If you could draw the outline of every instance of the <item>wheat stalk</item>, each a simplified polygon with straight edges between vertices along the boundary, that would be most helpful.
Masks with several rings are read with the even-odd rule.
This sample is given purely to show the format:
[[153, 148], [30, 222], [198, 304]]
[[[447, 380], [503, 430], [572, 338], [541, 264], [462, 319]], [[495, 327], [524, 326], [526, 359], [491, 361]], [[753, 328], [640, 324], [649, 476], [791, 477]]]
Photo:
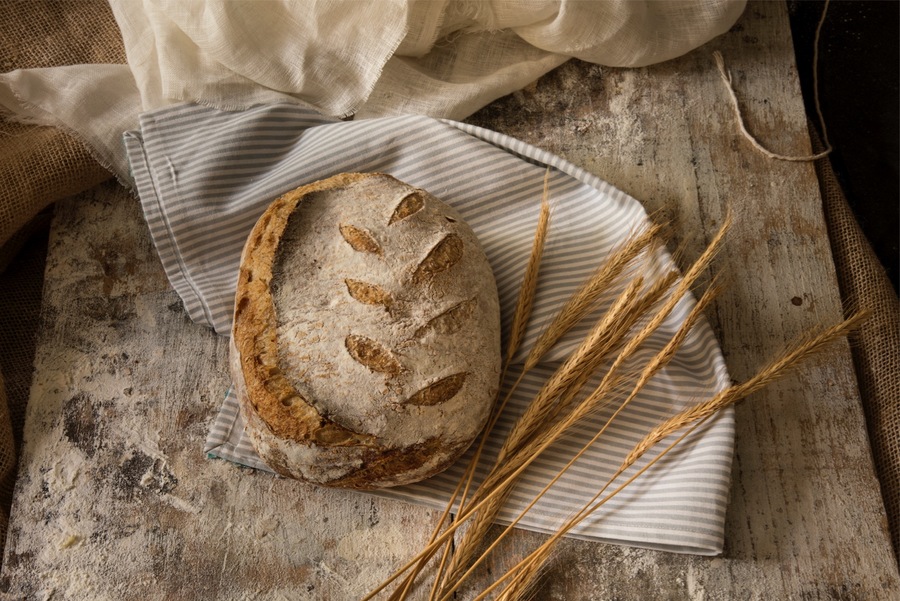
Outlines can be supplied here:
[[595, 326], [582, 343], [545, 383], [513, 428], [502, 446], [493, 468], [473, 498], [477, 501], [486, 492], [494, 492], [489, 501], [476, 515], [457, 547], [449, 569], [450, 575], [445, 582], [454, 584], [461, 573], [474, 557], [479, 542], [483, 539], [511, 491], [513, 481], [501, 487], [500, 482], [521, 465], [522, 461], [508, 461], [509, 456], [518, 453], [529, 438], [533, 437], [539, 429], [545, 428], [552, 416], [557, 398], [579, 381], [586, 381], [591, 364], [595, 363], [597, 355], [603, 355], [609, 350], [611, 326], [618, 322], [624, 309], [631, 305], [641, 285], [640, 278], [626, 288], [607, 313]]
[[[597, 269], [568, 300], [539, 338], [529, 353], [519, 378], [498, 408], [497, 413], [486, 428], [486, 432], [490, 432], [499, 414], [505, 406], [524, 374], [534, 367], [550, 348], [593, 308], [601, 293], [611, 286], [622, 272], [653, 240], [660, 228], [654, 225], [644, 229], [640, 235], [632, 236]], [[582, 356], [576, 356], [558, 372], [557, 379], [543, 386], [537, 400], [529, 405], [529, 411], [536, 415], [548, 411], [560, 389], [571, 385], [572, 380], [586, 381], [585, 371], [577, 362], [585, 359], [584, 353], [600, 357], [608, 352], [610, 344], [606, 343], [602, 349], [596, 334], [601, 334], [595, 329], [582, 346]], [[511, 360], [523, 337], [527, 324], [523, 317], [531, 312], [523, 309], [532, 305], [536, 283], [536, 269], [527, 268], [513, 323], [510, 349], [507, 353], [507, 362]], [[542, 231], [546, 225], [546, 220], [540, 219], [536, 234], [530, 264], [539, 265], [538, 253], [543, 250]], [[467, 482], [460, 504], [460, 510], [464, 506], [473, 474], [483, 444], [483, 440], [463, 477]], [[441, 560], [435, 584], [441, 579], [449, 550], [447, 546]], [[614, 304], [608, 315], [611, 320], [618, 316], [621, 305]], [[511, 436], [514, 443], [525, 437], [528, 433], [518, 432]], [[545, 178], [544, 204], [548, 197], [547, 182]], [[501, 453], [506, 453], [511, 445], [508, 440]], [[448, 505], [448, 509], [457, 498], [455, 492]]]
[[[392, 598], [403, 599], [416, 576], [437, 550], [448, 541], [459, 525], [478, 513], [487, 514], [496, 513], [498, 501], [505, 497], [504, 489], [508, 489], [521, 472], [533, 459], [524, 461], [525, 465], [503, 469], [500, 475], [488, 479], [476, 493], [472, 503], [464, 504], [479, 453], [475, 453], [477, 458], [471, 462], [467, 471], [465, 490], [460, 505], [461, 510], [456, 523], [449, 527], [442, 535], [438, 536], [453, 503], [452, 499], [425, 549], [366, 598], [371, 598], [413, 566], [416, 566]], [[530, 259], [525, 273], [513, 325], [510, 348], [517, 348], [523, 337], [531, 313], [540, 262], [546, 240], [549, 217], [548, 191], [550, 171], [546, 174], [542, 208]], [[602, 269], [592, 279], [594, 287], [583, 287], [575, 302], [568, 303], [564, 308], [569, 316], [585, 310], [584, 298], [590, 299], [596, 290], [600, 289], [598, 282], [610, 281], [611, 274], [620, 273], [640, 252], [651, 241], [651, 234], [645, 232], [630, 243], [626, 243], [621, 251], [613, 255], [614, 268]], [[709, 264], [730, 222], [730, 217], [702, 256], [685, 275], [672, 298], [644, 329], [648, 333], [656, 328], [681, 296]], [[635, 316], [635, 320], [624, 320], [632, 323], [656, 302], [655, 292], [639, 297], [642, 302], [627, 302], [629, 309], [623, 314]], [[583, 383], [587, 378], [583, 368], [572, 381], [571, 377], [563, 382], [567, 385], [560, 390], [568, 390], [565, 398], [571, 398], [580, 385], [573, 388], [573, 384]], [[640, 344], [625, 344], [625, 350], [616, 360], [613, 371], [618, 373], [622, 360], [635, 351]], [[608, 373], [601, 390], [607, 395], [623, 378], [611, 378]], [[547, 329], [561, 332], [573, 325], [570, 317], [556, 321], [555, 326]], [[664, 279], [656, 283], [659, 295], [672, 285]], [[539, 446], [544, 448], [554, 437], [546, 435], [539, 439]], [[595, 390], [592, 396], [595, 405], [604, 395]], [[601, 356], [596, 350], [588, 364], [598, 365], [597, 357]], [[583, 409], [575, 412], [576, 420], [567, 420], [572, 424], [585, 413]], [[515, 350], [507, 351], [507, 360], [514, 356]], [[499, 414], [499, 410], [492, 416], [491, 427]], [[481, 511], [487, 504], [491, 505], [490, 511]], [[483, 448], [484, 440], [483, 436], [478, 451]], [[553, 407], [553, 414], [558, 413], [559, 407]], [[647, 337], [638, 335], [639, 343]], [[627, 332], [628, 328], [620, 328], [621, 333]], [[549, 338], [545, 337], [544, 342], [553, 338], [554, 334]], [[531, 357], [540, 356], [533, 351]], [[651, 228], [653, 234], [659, 229]], [[556, 431], [558, 436], [564, 428]], [[509, 394], [501, 405], [505, 405]], [[459, 485], [454, 497], [459, 493]], [[439, 570], [438, 579], [442, 576]], [[587, 406], [582, 402], [582, 408]]]
[[[527, 589], [530, 583], [550, 554], [558, 540], [638, 477], [674, 448], [697, 428], [723, 409], [759, 391], [786, 374], [811, 357], [821, 353], [827, 346], [858, 328], [867, 315], [861, 312], [815, 335], [799, 340], [788, 350], [743, 383], [732, 386], [703, 402], [696, 404], [666, 420], [650, 432], [632, 449], [616, 472], [589, 502], [555, 534], [531, 554], [511, 569], [483, 593], [488, 593], [502, 581], [513, 578], [499, 598], [518, 599], [515, 595]], [[686, 428], [690, 428], [608, 496], [598, 501], [611, 484], [641, 457], [663, 440]]]
[[542, 199], [538, 222], [529, 259], [524, 273], [507, 347], [506, 362], [509, 363], [517, 351], [524, 337], [530, 319], [536, 293], [539, 269], [548, 233], [550, 216], [549, 193], [549, 184], [550, 168], [548, 167], [545, 173]]
[[[633, 282], [614, 305], [629, 310], [612, 312], [618, 317], [609, 321], [602, 320], [565, 364], [554, 375], [517, 423], [503, 447], [494, 467], [476, 493], [476, 499], [482, 491], [490, 491], [490, 500], [478, 513], [457, 547], [443, 589], [455, 590], [467, 573], [466, 568], [473, 559], [482, 541], [511, 491], [514, 480], [508, 475], [530, 464], [539, 454], [574, 425], [602, 405], [612, 390], [624, 380], [621, 368], [647, 339], [665, 320], [690, 287], [708, 266], [717, 252], [731, 223], [730, 215], [700, 257], [688, 270], [673, 292], [637, 334], [626, 343], [597, 388], [565, 418], [557, 422], [547, 421], [556, 408], [553, 403], [554, 397], [576, 383], [585, 383], [591, 372], [585, 368], [600, 365], [586, 360], [595, 342], [604, 339], [600, 334], [609, 326], [618, 327], [621, 340], [638, 319], [654, 306], [662, 294], [672, 285], [664, 277], [651, 288], [651, 293], [639, 298], [641, 302], [634, 302], [636, 289], [642, 285], [640, 281]], [[525, 443], [533, 439], [534, 445]]]
[[728, 388], [704, 402], [695, 405], [666, 420], [651, 431], [631, 452], [626, 458], [623, 464], [626, 468], [632, 464], [648, 449], [675, 432], [689, 424], [711, 416], [726, 407], [757, 392], [783, 376], [792, 368], [819, 353], [835, 339], [845, 336], [859, 326], [867, 317], [867, 313], [858, 313], [844, 321], [831, 327], [816, 335], [797, 341], [793, 346], [746, 381]]
[[[624, 311], [631, 305], [643, 281], [638, 277], [621, 295], [580, 345], [542, 387], [505, 441], [495, 465], [502, 465], [507, 455], [515, 451], [542, 425], [552, 418], [558, 397], [578, 383], [586, 381], [591, 372], [616, 341], [610, 334], [614, 330], [613, 326], [622, 319]], [[506, 499], [512, 486], [507, 486], [504, 491], [498, 491], [476, 516], [457, 548], [449, 569], [451, 574], [447, 581], [452, 582], [460, 569], [471, 561], [476, 551], [476, 542], [483, 538]], [[496, 485], [487, 480], [476, 493], [491, 490]], [[488, 477], [498, 478], [511, 471], [508, 467], [498, 476], [496, 470]]]
[[496, 463], [503, 463], [507, 455], [515, 451], [534, 433], [534, 429], [546, 423], [551, 416], [556, 400], [564, 393], [571, 390], [579, 380], [590, 376], [592, 366], [599, 362], [607, 355], [615, 341], [615, 325], [620, 322], [626, 309], [632, 304], [643, 283], [642, 278], [636, 278], [618, 297], [604, 316], [594, 326], [579, 346], [542, 386], [537, 395], [529, 404], [524, 413], [516, 422], [500, 450]]
[[[515, 574], [497, 597], [497, 601], [518, 601], [530, 598], [534, 598], [537, 588], [537, 579], [547, 561], [548, 557], [543, 557], [538, 561], [533, 561], [521, 567]], [[546, 555], [548, 556], [552, 553], [552, 549], [549, 549]]]
[[[654, 356], [643, 368], [631, 388], [631, 392], [595, 434], [575, 455], [544, 487], [533, 499], [467, 570], [456, 578], [447, 595], [457, 589], [462, 583], [499, 543], [521, 520], [559, 479], [597, 442], [613, 421], [637, 395], [651, 378], [671, 360], [689, 332], [700, 318], [705, 310], [718, 295], [720, 288], [712, 287], [704, 294], [681, 324], [677, 332]], [[548, 437], [551, 444], [560, 438], [576, 423], [591, 413], [606, 405], [608, 400], [611, 379], [604, 378], [604, 382], [598, 388], [564, 423], [558, 426]], [[521, 458], [534, 458], [541, 452], [530, 446], [521, 451]], [[487, 514], [490, 504], [482, 511]], [[496, 515], [490, 515], [491, 522]], [[476, 522], [482, 516], [476, 516]], [[465, 545], [465, 539], [460, 547]]]
[[656, 239], [661, 227], [655, 224], [643, 229], [640, 234], [629, 236], [624, 243], [605, 260], [602, 265], [595, 270], [570, 297], [535, 342], [525, 361], [525, 370], [532, 369], [559, 339], [584, 318], [595, 306], [601, 295], [612, 287], [621, 274], [638, 256], [646, 248]]
[[482, 601], [504, 582], [509, 581], [515, 584], [517, 589], [523, 589], [527, 586], [527, 582], [515, 582], [519, 580], [523, 580], [533, 573], [549, 558], [556, 543], [581, 521], [601, 507], [656, 463], [688, 436], [700, 424], [696, 424], [693, 428], [681, 436], [675, 441], [606, 497], [597, 501], [613, 482], [621, 473], [617, 472], [580, 511], [544, 543], [498, 578], [472, 601]]
[[[631, 379], [630, 374], [622, 370], [623, 363], [621, 354], [614, 364], [614, 368], [607, 372], [597, 387], [568, 414], [558, 422], [543, 425], [528, 444], [506, 457], [502, 463], [498, 463], [484, 482], [482, 490], [490, 491], [490, 501], [479, 511], [457, 548], [454, 567], [444, 589], [453, 592], [494, 547], [497, 541], [466, 571], [468, 565], [508, 496], [515, 481], [510, 474], [520, 472], [583, 419], [605, 407], [615, 396], [613, 392]], [[636, 395], [641, 388], [672, 358], [689, 330], [715, 295], [715, 291], [710, 290], [701, 300], [672, 339], [644, 368], [630, 394], [588, 444], [553, 479], [547, 488], [557, 481], [562, 475], [607, 429], [610, 423]], [[638, 339], [645, 340], [657, 325], [657, 320], [652, 320], [638, 335]], [[547, 490], [543, 490], [525, 510], [527, 512]], [[513, 526], [518, 523], [521, 516], [513, 522]]]
[[[517, 450], [533, 436], [536, 431], [554, 419], [564, 410], [612, 351], [619, 345], [647, 308], [656, 303], [676, 279], [678, 273], [673, 271], [658, 279], [642, 295], [643, 277], [637, 276], [614, 301], [605, 314], [598, 320], [578, 347], [542, 386], [534, 400], [529, 403], [524, 414], [518, 419], [501, 448], [495, 463], [503, 463], [507, 456]], [[566, 327], [562, 323], [557, 327]], [[553, 325], [548, 331], [553, 332]]]
[[542, 387], [523, 415], [518, 419], [503, 445], [495, 464], [503, 463], [507, 456], [521, 447], [538, 429], [552, 421], [568, 404], [609, 355], [622, 341], [634, 325], [665, 293], [672, 285], [678, 274], [673, 271], [655, 281], [643, 294], [639, 294], [644, 282], [643, 277], [637, 276], [615, 300], [601, 319], [597, 321], [579, 346]]

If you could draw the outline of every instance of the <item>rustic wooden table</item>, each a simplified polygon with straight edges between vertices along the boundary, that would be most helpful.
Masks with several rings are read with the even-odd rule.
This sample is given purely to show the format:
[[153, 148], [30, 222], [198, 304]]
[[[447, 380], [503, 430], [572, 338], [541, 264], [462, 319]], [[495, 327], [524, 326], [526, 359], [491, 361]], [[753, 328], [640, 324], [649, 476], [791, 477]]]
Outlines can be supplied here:
[[[164, 275], [135, 199], [111, 182], [58, 205], [50, 243], [41, 332], [19, 476], [0, 587], [11, 599], [224, 599], [354, 599], [367, 591], [422, 545], [438, 513], [402, 503], [304, 485], [203, 457], [202, 448], [208, 425], [228, 386], [226, 340], [189, 321]], [[687, 260], [696, 256], [731, 206], [738, 221], [716, 265], [730, 285], [711, 315], [732, 375], [740, 381], [802, 331], [840, 319], [841, 306], [812, 164], [775, 162], [756, 153], [736, 132], [732, 113], [710, 52], [719, 48], [727, 59], [752, 127], [767, 144], [783, 153], [808, 154], [810, 149], [784, 3], [752, 3], [738, 24], [725, 36], [683, 58], [644, 69], [613, 69], [572, 62], [472, 117], [471, 121], [553, 151], [625, 190], [673, 225]], [[843, 343], [795, 375], [746, 401], [737, 411], [736, 452], [724, 555], [717, 558], [686, 556], [577, 541], [563, 543], [542, 584], [541, 599], [900, 599], [900, 584], [872, 464], [848, 347]], [[541, 536], [519, 531], [481, 578], [496, 574]]]

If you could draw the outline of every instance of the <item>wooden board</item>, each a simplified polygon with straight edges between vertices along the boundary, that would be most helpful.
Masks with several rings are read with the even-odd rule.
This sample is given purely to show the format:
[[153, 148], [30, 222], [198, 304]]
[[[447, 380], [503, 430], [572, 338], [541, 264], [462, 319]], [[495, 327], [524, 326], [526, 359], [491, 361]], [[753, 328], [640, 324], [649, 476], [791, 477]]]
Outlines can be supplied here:
[[151, 245], [138, 203], [124, 189], [110, 183], [58, 205], [51, 235], [42, 330], [25, 432], [25, 442], [1, 586], [15, 598], [90, 599], [351, 599], [363, 595], [373, 580], [387, 575], [413, 544], [423, 544], [435, 518], [431, 512], [399, 503], [312, 487], [207, 458], [201, 453], [208, 426], [228, 387], [226, 340], [189, 321], [176, 294], [170, 289]]
[[[203, 457], [205, 432], [228, 384], [225, 341], [188, 320], [155, 255], [136, 201], [113, 183], [59, 204], [51, 236], [42, 327], [20, 471], [0, 587], [12, 599], [354, 599], [378, 582], [424, 543], [437, 514], [406, 504], [306, 486]], [[711, 315], [733, 377], [742, 380], [799, 333], [840, 318], [840, 302], [812, 165], [776, 162], [757, 154], [740, 136], [710, 52], [722, 49], [753, 130], [771, 147], [786, 154], [810, 152], [784, 4], [752, 3], [738, 25], [725, 36], [683, 58], [639, 70], [609, 69], [572, 61], [530, 87], [484, 109], [469, 121], [519, 138], [563, 156], [630, 193], [672, 226], [686, 261], [695, 257], [731, 207], [738, 221], [716, 265], [729, 287]], [[703, 558], [566, 540], [543, 578], [540, 599], [885, 599], [900, 596], [897, 567], [891, 550], [847, 346], [843, 343], [793, 376], [739, 406], [733, 488], [727, 518], [726, 551], [721, 558]], [[480, 577], [484, 583], [543, 537], [518, 532]]]
[[[820, 325], [840, 321], [841, 305], [813, 164], [776, 161], [759, 154], [740, 135], [724, 85], [715, 67], [712, 52], [720, 49], [731, 72], [749, 127], [767, 146], [780, 154], [809, 155], [811, 151], [785, 7], [777, 2], [753, 2], [728, 34], [680, 59], [638, 70], [610, 69], [570, 62], [528, 89], [496, 102], [471, 120], [545, 148], [589, 170], [637, 198], [662, 221], [671, 223], [686, 263], [696, 257], [731, 209], [737, 221], [715, 266], [728, 287], [711, 314], [732, 378], [744, 380], [795, 337]], [[787, 599], [881, 599], [899, 595], [896, 564], [887, 537], [884, 512], [873, 470], [859, 397], [846, 343], [793, 376], [744, 402], [737, 410], [736, 452], [723, 558], [710, 559], [568, 542], [557, 557], [558, 570], [545, 577], [545, 594], [557, 599]], [[535, 537], [523, 533], [505, 556], [514, 557], [533, 546]]]

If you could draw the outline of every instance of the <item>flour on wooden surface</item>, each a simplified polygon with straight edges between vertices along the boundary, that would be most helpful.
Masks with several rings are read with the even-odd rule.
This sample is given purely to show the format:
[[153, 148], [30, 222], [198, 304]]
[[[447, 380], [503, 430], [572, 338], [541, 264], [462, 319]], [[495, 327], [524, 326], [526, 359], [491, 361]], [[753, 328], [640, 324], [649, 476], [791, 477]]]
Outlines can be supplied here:
[[[111, 184], [57, 206], [45, 292], [45, 322], [39, 347], [9, 541], [0, 585], [16, 598], [82, 601], [232, 599], [348, 599], [361, 596], [402, 559], [403, 543], [423, 545], [433, 525], [434, 514], [400, 503], [364, 498], [353, 492], [324, 490], [208, 459], [201, 453], [208, 424], [229, 384], [225, 340], [189, 322], [161, 272], [138, 209], [125, 191]], [[352, 561], [354, 541], [382, 550], [363, 569]], [[105, 257], [105, 269], [95, 257]]]

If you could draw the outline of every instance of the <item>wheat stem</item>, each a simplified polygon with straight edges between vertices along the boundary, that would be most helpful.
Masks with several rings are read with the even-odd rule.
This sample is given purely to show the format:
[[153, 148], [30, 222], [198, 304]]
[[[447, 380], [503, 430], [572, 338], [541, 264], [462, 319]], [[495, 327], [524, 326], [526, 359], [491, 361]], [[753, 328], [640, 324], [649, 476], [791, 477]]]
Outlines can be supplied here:
[[[616, 345], [636, 318], [628, 318], [629, 308], [635, 306], [635, 299], [642, 284], [642, 278], [637, 278], [620, 296], [579, 347], [542, 387], [537, 396], [528, 406], [524, 415], [517, 420], [513, 430], [507, 437], [489, 477], [495, 479], [482, 484], [481, 490], [492, 490], [498, 480], [511, 471], [515, 464], [506, 463], [506, 458], [526, 444], [529, 439], [553, 420], [563, 405], [571, 400], [610, 350]], [[476, 517], [460, 543], [451, 562], [449, 582], [454, 580], [474, 556], [476, 546], [487, 532], [511, 489], [512, 481], [505, 491], [497, 495]]]
[[601, 295], [611, 287], [629, 264], [649, 245], [654, 241], [661, 228], [652, 224], [637, 235], [630, 236], [619, 249], [612, 253], [604, 262], [569, 298], [535, 342], [525, 362], [526, 368], [533, 368], [547, 352], [551, 348], [576, 324], [581, 321], [594, 306]]
[[[446, 594], [454, 592], [472, 573], [513, 529], [546, 493], [600, 438], [607, 430], [613, 421], [637, 395], [651, 378], [674, 357], [675, 353], [702, 314], [719, 292], [719, 288], [710, 288], [693, 308], [673, 337], [654, 357], [645, 367], [633, 387], [630, 393], [599, 430], [558, 472], [504, 530], [469, 568], [464, 574], [454, 581], [454, 586]], [[572, 421], [568, 427], [560, 429], [560, 435], [576, 422]], [[531, 451], [526, 448], [522, 454], [529, 455]], [[601, 399], [595, 397], [593, 405]], [[588, 406], [593, 403], [589, 401], [584, 405]]]
[[508, 364], [517, 351], [524, 337], [530, 319], [537, 288], [537, 280], [541, 261], [547, 237], [550, 217], [549, 188], [550, 167], [545, 172], [543, 193], [540, 211], [530, 256], [526, 266], [514, 315], [507, 350], [506, 360]]
[[[406, 564], [380, 585], [365, 598], [367, 600], [372, 598], [422, 560], [426, 561], [444, 544], [450, 539], [459, 527], [492, 501], [503, 494], [503, 489], [511, 485], [534, 459], [532, 458], [512, 470], [505, 470], [505, 477], [496, 479], [488, 486], [482, 485], [476, 492], [472, 502], [466, 504], [465, 510], [460, 504], [460, 510], [457, 520]], [[547, 201], [549, 173], [545, 177], [545, 192], [533, 251], [523, 281], [523, 290], [526, 300], [520, 299], [514, 319], [514, 331], [511, 340], [516, 344], [509, 346], [517, 348], [524, 336], [525, 326], [530, 318], [530, 309], [536, 287], [536, 275], [544, 245], [549, 217], [549, 210]], [[722, 228], [705, 251], [684, 277], [675, 294], [675, 300], [666, 304], [665, 315], [673, 308], [677, 299], [708, 265], [715, 253], [731, 221], [729, 214]], [[535, 446], [537, 455], [543, 452], [553, 442], [554, 438], [545, 436]], [[651, 330], [662, 322], [664, 316], [655, 320], [651, 319]], [[604, 380], [608, 389], [615, 388], [610, 384], [615, 381], [607, 375]], [[639, 345], [626, 345], [625, 349], [630, 355]], [[617, 372], [623, 360], [621, 355], [614, 364]], [[512, 357], [516, 351], [508, 349], [507, 357]], [[424, 564], [417, 568], [416, 573], [423, 568]], [[532, 300], [526, 299], [530, 295]]]
[[[815, 335], [802, 339], [743, 383], [732, 386], [704, 402], [696, 404], [665, 421], [649, 433], [634, 447], [613, 476], [595, 496], [568, 522], [539, 548], [510, 570], [484, 593], [488, 593], [512, 573], [526, 568], [529, 573], [536, 573], [535, 564], [547, 558], [550, 549], [560, 538], [648, 469], [700, 426], [721, 410], [757, 392], [774, 381], [786, 375], [792, 369], [810, 357], [819, 353], [834, 341], [845, 336], [858, 327], [868, 315], [860, 313]], [[603, 500], [596, 502], [610, 484], [630, 467], [649, 450], [664, 439], [688, 426], [688, 430], [670, 444], [650, 462]]]
[[[717, 252], [731, 223], [730, 215], [701, 256], [688, 270], [673, 292], [637, 334], [627, 342], [593, 393], [565, 418], [547, 427], [547, 414], [552, 410], [551, 397], [535, 399], [529, 406], [530, 416], [518, 422], [519, 432], [511, 435], [507, 442], [516, 451], [523, 448], [525, 441], [534, 439], [534, 446], [527, 444], [528, 453], [535, 447], [542, 449], [527, 458], [518, 452], [500, 454], [493, 470], [482, 484], [481, 489], [495, 493], [492, 500], [475, 520], [458, 546], [451, 564], [449, 582], [457, 585], [465, 567], [474, 557], [476, 547], [481, 541], [511, 491], [513, 480], [505, 476], [512, 470], [518, 471], [520, 465], [530, 465], [543, 450], [564, 434], [566, 430], [596, 409], [603, 399], [622, 379], [620, 369], [663, 322], [690, 287], [708, 266]], [[629, 331], [633, 323], [656, 303], [659, 297], [651, 294], [640, 298], [642, 302], [630, 303], [635, 294], [627, 294], [628, 290], [636, 289], [632, 284], [623, 296], [630, 300], [624, 305], [630, 308], [624, 315], [633, 316], [631, 320], [618, 319], [612, 322], [621, 327], [622, 336]], [[554, 395], [565, 390], [563, 383], [570, 384], [578, 379], [578, 372], [573, 368], [569, 370], [559, 370], [541, 392], [547, 389]], [[661, 295], [672, 283], [663, 277], [650, 291]], [[584, 357], [577, 351], [573, 356]], [[576, 359], [570, 367], [578, 364]], [[579, 351], [587, 346], [583, 343]]]
[[586, 359], [597, 347], [622, 307], [627, 307], [640, 286], [639, 282], [627, 288], [604, 319], [599, 322], [582, 344], [542, 387], [537, 396], [529, 405], [525, 413], [516, 423], [513, 430], [508, 436], [486, 482], [482, 483], [479, 491], [497, 491], [496, 496], [478, 514], [458, 546], [457, 551], [450, 564], [448, 582], [455, 582], [460, 572], [474, 557], [476, 547], [489, 530], [494, 518], [511, 490], [512, 481], [502, 489], [496, 488], [496, 481], [516, 466], [505, 461], [508, 455], [517, 451], [527, 438], [534, 434], [537, 429], [546, 425], [554, 400], [576, 380], [587, 380], [579, 377], [578, 372], [586, 364]]
[[428, 601], [436, 601], [438, 597], [440, 587], [451, 549], [451, 545], [449, 543], [444, 546], [444, 550], [434, 578], [433, 584], [429, 594]]

